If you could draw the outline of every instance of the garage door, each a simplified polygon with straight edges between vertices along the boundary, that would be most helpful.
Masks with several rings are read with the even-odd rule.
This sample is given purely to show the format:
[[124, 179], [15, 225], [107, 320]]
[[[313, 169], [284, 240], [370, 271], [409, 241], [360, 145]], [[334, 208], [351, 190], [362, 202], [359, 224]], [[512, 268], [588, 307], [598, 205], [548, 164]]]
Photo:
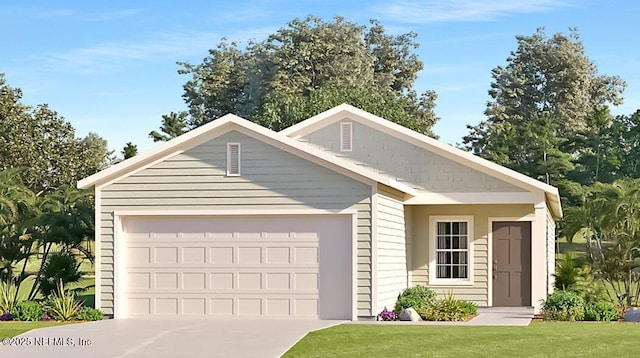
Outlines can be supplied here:
[[352, 310], [351, 217], [328, 215], [294, 215], [285, 216], [167, 217], [126, 217], [122, 219], [123, 239], [120, 249], [125, 254], [118, 257], [123, 266], [120, 277], [124, 277], [120, 311], [124, 317], [189, 315], [215, 317], [282, 317], [295, 318], [350, 319]]

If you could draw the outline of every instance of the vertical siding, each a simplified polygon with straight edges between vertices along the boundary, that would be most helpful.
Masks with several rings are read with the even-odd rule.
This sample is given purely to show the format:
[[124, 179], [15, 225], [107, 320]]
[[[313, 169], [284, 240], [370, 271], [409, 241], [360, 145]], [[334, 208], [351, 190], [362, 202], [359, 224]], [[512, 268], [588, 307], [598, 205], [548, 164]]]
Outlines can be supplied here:
[[408, 287], [407, 276], [407, 252], [405, 228], [404, 206], [400, 198], [394, 193], [379, 186], [377, 197], [377, 300], [377, 314], [385, 307], [391, 310], [394, 306], [399, 292]]
[[[113, 314], [114, 300], [114, 227], [113, 212], [117, 210], [203, 210], [220, 208], [231, 209], [315, 209], [336, 210], [357, 209], [357, 260], [358, 302], [357, 311], [359, 316], [371, 316], [371, 187], [240, 133], [233, 131], [102, 188], [101, 231], [101, 283], [101, 305], [106, 314]], [[236, 142], [241, 144], [241, 176], [226, 177], [226, 142]]]
[[495, 178], [382, 132], [357, 122], [353, 121], [353, 147], [351, 152], [340, 152], [340, 120], [309, 134], [301, 139], [339, 156], [367, 166], [416, 188], [433, 192], [517, 192], [525, 190]]
[[[412, 285], [422, 285], [429, 286], [441, 297], [451, 292], [458, 298], [475, 302], [481, 306], [487, 306], [489, 293], [489, 255], [488, 234], [490, 229], [488, 225], [489, 217], [521, 217], [534, 213], [533, 205], [520, 204], [522, 205], [447, 205], [417, 206], [411, 207], [412, 227], [413, 234], [411, 239], [412, 255], [411, 265], [409, 269], [412, 279]], [[473, 268], [474, 281], [472, 285], [456, 286], [430, 285], [429, 280], [429, 237], [430, 233], [429, 222], [429, 216], [442, 216], [444, 215], [453, 215], [457, 216], [466, 215], [473, 216], [474, 225], [473, 236], [473, 253], [474, 257]], [[532, 242], [537, 241], [532, 237]]]

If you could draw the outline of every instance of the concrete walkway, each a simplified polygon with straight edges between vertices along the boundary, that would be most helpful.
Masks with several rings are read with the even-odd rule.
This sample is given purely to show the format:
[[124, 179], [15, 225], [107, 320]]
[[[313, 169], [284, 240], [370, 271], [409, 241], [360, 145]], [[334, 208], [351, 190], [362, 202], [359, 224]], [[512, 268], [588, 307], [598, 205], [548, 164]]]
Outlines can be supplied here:
[[156, 319], [138, 320], [122, 319], [83, 323], [37, 329], [18, 336], [20, 346], [0, 346], [0, 357], [24, 358], [33, 357], [94, 357], [99, 358], [154, 357], [279, 357], [305, 336], [308, 332], [340, 324], [343, 321], [315, 320], [244, 320], [171, 319]]
[[407, 321], [380, 322], [368, 321], [362, 321], [348, 322], [351, 324], [381, 324], [404, 325], [422, 325], [445, 326], [528, 326], [533, 318], [534, 312], [532, 307], [488, 307], [486, 308], [478, 308], [478, 316], [467, 322], [444, 322], [422, 321], [413, 322]]

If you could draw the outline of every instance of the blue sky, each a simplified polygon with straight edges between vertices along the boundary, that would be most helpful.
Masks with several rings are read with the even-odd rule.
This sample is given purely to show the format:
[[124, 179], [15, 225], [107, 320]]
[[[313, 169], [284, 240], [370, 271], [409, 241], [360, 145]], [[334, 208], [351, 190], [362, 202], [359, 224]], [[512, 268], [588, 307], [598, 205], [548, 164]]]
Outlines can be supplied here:
[[367, 24], [371, 17], [380, 20], [390, 33], [398, 34], [415, 31], [421, 46], [416, 52], [425, 65], [414, 85], [419, 92], [433, 88], [438, 94], [436, 113], [441, 119], [434, 129], [444, 142], [455, 145], [467, 133], [466, 124], [476, 124], [482, 120], [491, 81], [491, 69], [504, 64], [509, 52], [516, 49], [515, 35], [532, 35], [538, 27], [546, 27], [547, 33], [568, 32], [569, 27], [578, 27], [587, 54], [598, 67], [599, 73], [620, 76], [628, 82], [624, 105], [613, 109], [613, 114], [629, 114], [640, 108], [640, 52], [638, 42], [637, 17], [640, 7], [636, 1], [524, 0], [446, 0], [293, 1], [279, 0], [231, 1], [63, 1], [9, 1], [0, 2], [0, 22], [4, 27], [0, 51], [0, 72], [5, 72], [8, 83], [23, 90], [23, 102], [30, 105], [46, 103], [73, 124], [79, 137], [93, 131], [107, 139], [110, 147], [119, 153], [126, 142], [132, 141], [143, 151], [155, 145], [147, 136], [150, 131], [158, 128], [162, 114], [187, 109], [181, 97], [187, 76], [177, 74], [176, 60], [198, 64], [223, 36], [241, 42], [251, 39], [262, 40], [294, 18], [311, 14], [328, 20], [337, 15], [359, 24]]

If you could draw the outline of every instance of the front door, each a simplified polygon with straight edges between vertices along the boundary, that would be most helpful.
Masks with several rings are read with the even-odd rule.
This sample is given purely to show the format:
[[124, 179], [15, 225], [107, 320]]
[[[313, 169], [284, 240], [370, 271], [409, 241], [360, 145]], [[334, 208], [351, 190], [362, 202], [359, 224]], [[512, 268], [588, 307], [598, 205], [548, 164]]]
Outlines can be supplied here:
[[493, 307], [508, 307], [531, 306], [531, 222], [494, 222], [492, 227], [493, 235], [493, 278]]

